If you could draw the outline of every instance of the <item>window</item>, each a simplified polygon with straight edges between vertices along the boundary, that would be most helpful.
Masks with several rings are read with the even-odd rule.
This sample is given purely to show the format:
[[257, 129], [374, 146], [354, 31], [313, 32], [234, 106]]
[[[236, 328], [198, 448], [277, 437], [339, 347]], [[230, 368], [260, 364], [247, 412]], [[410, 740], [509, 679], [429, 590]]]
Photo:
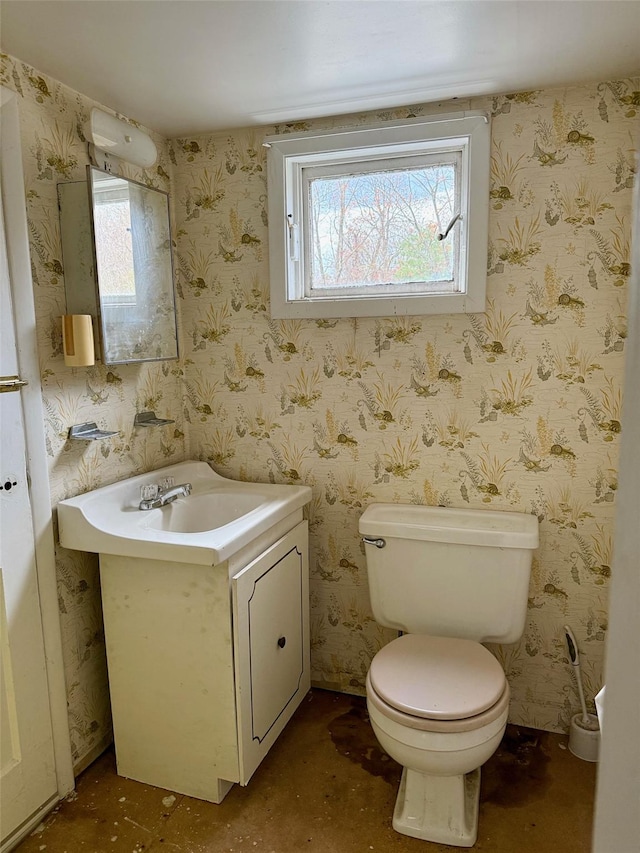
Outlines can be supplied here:
[[402, 122], [396, 125], [336, 132], [311, 133], [268, 137], [269, 231], [272, 317], [299, 317], [390, 316], [395, 315], [476, 312], [485, 310], [489, 177], [489, 125], [487, 115], [470, 112]]

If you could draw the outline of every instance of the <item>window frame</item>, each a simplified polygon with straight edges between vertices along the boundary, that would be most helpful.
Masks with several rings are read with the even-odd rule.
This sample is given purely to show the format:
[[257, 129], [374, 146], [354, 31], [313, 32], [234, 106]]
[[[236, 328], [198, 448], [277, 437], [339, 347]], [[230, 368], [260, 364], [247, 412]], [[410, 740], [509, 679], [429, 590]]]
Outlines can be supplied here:
[[[490, 176], [490, 121], [486, 112], [464, 111], [381, 125], [335, 131], [311, 132], [265, 137], [264, 144], [268, 151], [267, 161], [271, 314], [274, 318], [322, 318], [391, 316], [481, 312], [485, 310]], [[459, 228], [458, 290], [428, 292], [428, 287], [418, 293], [409, 292], [391, 296], [364, 292], [348, 296], [327, 292], [321, 296], [305, 295], [305, 260], [303, 233], [305, 204], [305, 169], [307, 174], [350, 164], [372, 163], [371, 171], [392, 160], [423, 157], [426, 165], [437, 154], [447, 154], [461, 150], [460, 219], [453, 228]]]

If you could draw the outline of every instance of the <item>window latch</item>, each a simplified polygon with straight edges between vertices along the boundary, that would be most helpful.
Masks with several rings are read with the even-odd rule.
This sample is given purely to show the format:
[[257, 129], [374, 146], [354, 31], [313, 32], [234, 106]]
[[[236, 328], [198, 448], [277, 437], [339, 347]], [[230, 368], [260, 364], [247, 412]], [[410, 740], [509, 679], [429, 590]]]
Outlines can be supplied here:
[[287, 214], [287, 222], [289, 237], [289, 256], [291, 261], [299, 261], [299, 226], [294, 223], [292, 214]]
[[446, 239], [456, 222], [460, 219], [462, 219], [461, 213], [457, 213], [451, 220], [448, 225], [445, 231], [437, 234], [437, 238], [440, 242]]

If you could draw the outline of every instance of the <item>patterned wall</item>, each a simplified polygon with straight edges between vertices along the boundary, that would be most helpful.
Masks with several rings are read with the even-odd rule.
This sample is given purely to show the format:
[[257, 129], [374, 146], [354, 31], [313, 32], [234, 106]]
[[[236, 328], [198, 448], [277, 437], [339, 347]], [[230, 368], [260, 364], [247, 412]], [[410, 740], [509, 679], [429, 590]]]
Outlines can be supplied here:
[[[582, 649], [587, 694], [591, 697], [601, 684], [617, 473], [635, 139], [638, 127], [638, 80], [472, 100], [467, 106], [493, 113], [492, 178], [487, 312], [483, 315], [318, 321], [269, 318], [265, 156], [260, 129], [181, 139], [171, 142], [177, 224], [179, 284], [187, 365], [185, 419], [190, 422], [190, 450], [227, 477], [311, 485], [312, 665], [315, 684], [361, 694], [370, 658], [392, 635], [375, 624], [369, 608], [364, 557], [357, 532], [358, 516], [370, 501], [395, 501], [518, 510], [539, 516], [542, 542], [534, 564], [526, 632], [520, 644], [494, 650], [505, 666], [513, 691], [512, 720], [543, 729], [565, 729], [578, 704], [561, 632], [565, 622], [573, 626]], [[278, 127], [277, 131], [357, 125], [423, 115], [431, 106]]]
[[[100, 363], [91, 368], [68, 368], [63, 363], [60, 318], [66, 309], [57, 202], [57, 183], [84, 180], [88, 149], [82, 130], [95, 103], [14, 58], [2, 56], [1, 83], [20, 94], [20, 116], [39, 353], [46, 420], [46, 433], [52, 505], [62, 499], [185, 457], [185, 439], [182, 427], [181, 363], [172, 362], [106, 367]], [[97, 560], [96, 556], [57, 547], [58, 590], [73, 758], [77, 764], [109, 741], [111, 731]], [[160, 153], [157, 165], [148, 171], [126, 166], [123, 175], [167, 191], [170, 167], [164, 139], [151, 133]], [[100, 427], [118, 431], [118, 436], [108, 441], [80, 442], [66, 440], [70, 425], [94, 420]], [[175, 428], [133, 430], [134, 413], [148, 409], [176, 419]]]
[[[152, 133], [161, 155], [153, 170], [127, 169], [127, 176], [171, 191], [175, 209], [182, 362], [74, 370], [63, 366], [59, 320], [65, 306], [55, 184], [82, 178], [87, 160], [82, 125], [94, 103], [15, 59], [2, 56], [2, 82], [20, 94], [26, 188], [53, 504], [64, 497], [186, 457], [209, 459], [217, 471], [232, 478], [311, 484], [312, 643], [314, 680], [319, 685], [361, 694], [371, 655], [394, 635], [378, 627], [371, 617], [357, 520], [370, 501], [401, 501], [522, 510], [540, 517], [542, 541], [534, 567], [527, 631], [521, 644], [499, 650], [513, 689], [512, 719], [544, 729], [564, 729], [577, 703], [561, 635], [562, 624], [571, 623], [580, 641], [589, 696], [600, 686], [616, 483], [634, 165], [640, 82], [636, 80], [456, 103], [493, 113], [493, 139], [488, 311], [485, 315], [326, 321], [272, 321], [269, 316], [265, 162], [261, 139], [271, 128], [167, 141]], [[95, 557], [58, 549], [58, 580], [74, 759], [80, 762], [109, 737], [110, 723]], [[276, 132], [377, 122], [427, 114], [433, 105], [276, 128]], [[89, 420], [119, 432], [116, 440], [86, 445], [65, 440], [69, 425]], [[176, 426], [142, 433], [133, 430], [134, 412], [148, 408], [176, 419]]]

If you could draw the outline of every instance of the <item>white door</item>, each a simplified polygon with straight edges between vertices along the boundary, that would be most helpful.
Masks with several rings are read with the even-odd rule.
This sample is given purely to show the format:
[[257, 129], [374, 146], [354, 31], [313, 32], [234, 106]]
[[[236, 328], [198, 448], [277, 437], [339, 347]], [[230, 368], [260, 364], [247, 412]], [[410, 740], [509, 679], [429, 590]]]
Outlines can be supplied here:
[[3, 843], [21, 825], [57, 797], [57, 788], [45, 654], [35, 560], [35, 546], [26, 467], [25, 435], [20, 389], [9, 390], [8, 378], [19, 376], [4, 225], [0, 204], [0, 532], [0, 837]]

